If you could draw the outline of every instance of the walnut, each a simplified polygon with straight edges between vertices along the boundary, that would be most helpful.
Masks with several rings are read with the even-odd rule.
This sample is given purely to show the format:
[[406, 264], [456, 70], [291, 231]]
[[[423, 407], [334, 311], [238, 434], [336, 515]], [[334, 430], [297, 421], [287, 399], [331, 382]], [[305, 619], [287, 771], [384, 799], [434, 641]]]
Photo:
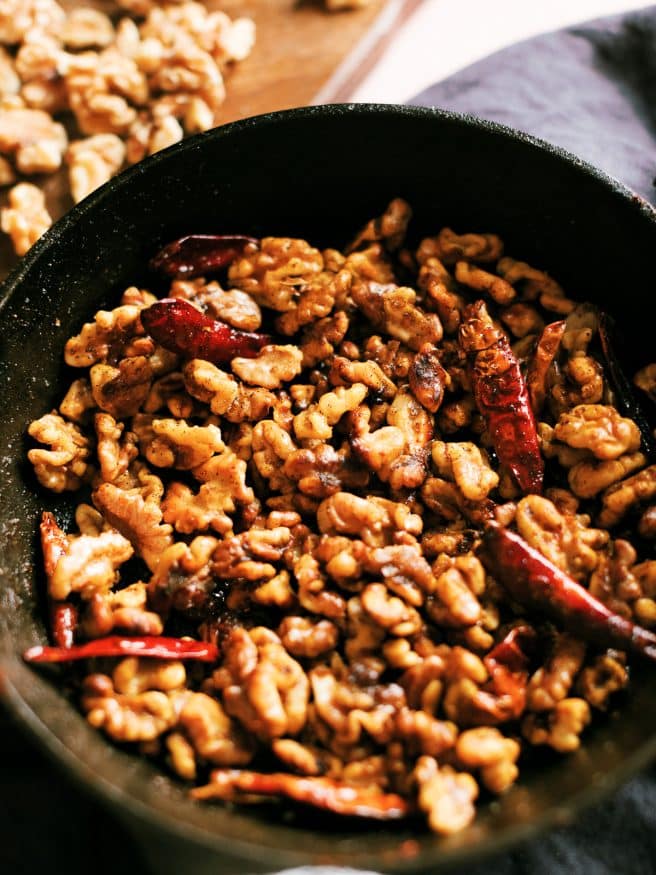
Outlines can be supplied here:
[[[370, 475], [359, 466], [346, 447], [342, 447], [338, 452], [329, 444], [322, 444], [315, 449], [295, 449], [285, 460], [282, 467], [282, 472], [285, 477], [297, 484], [298, 490], [305, 495], [315, 498], [324, 498], [339, 491], [366, 487]], [[288, 485], [282, 480], [282, 489]]]
[[114, 740], [122, 742], [152, 741], [174, 726], [177, 718], [170, 698], [163, 692], [151, 690], [133, 695], [116, 694], [112, 689], [99, 696], [94, 689], [89, 690], [90, 678], [86, 679], [82, 703], [88, 721], [94, 728], [101, 729]]
[[[382, 241], [392, 252], [402, 246], [406, 234], [407, 228], [412, 216], [412, 211], [408, 203], [402, 199], [396, 198], [391, 201], [382, 215], [371, 220], [358, 234], [346, 251], [350, 252], [359, 248], [365, 243]], [[345, 7], [343, 0], [338, 0], [339, 4], [334, 2], [327, 5], [329, 9]]]
[[162, 523], [162, 510], [160, 506], [163, 490], [162, 482], [143, 467], [137, 474], [137, 484], [125, 490], [112, 483], [103, 483], [93, 494], [94, 504], [112, 526], [124, 535], [151, 570], [155, 569], [162, 553], [172, 542], [172, 526]]
[[568, 753], [580, 748], [580, 736], [586, 726], [590, 721], [590, 709], [588, 704], [585, 700], [578, 698], [566, 698], [557, 703], [553, 710], [546, 712], [546, 720], [541, 715], [533, 714], [528, 714], [522, 722], [522, 734], [533, 745], [548, 745], [560, 753]]
[[30, 32], [37, 31], [57, 35], [65, 20], [65, 13], [56, 0], [4, 0], [0, 9], [0, 42], [9, 45], [14, 45], [22, 42]]
[[363, 608], [374, 621], [392, 635], [399, 637], [406, 637], [414, 634], [422, 628], [423, 622], [418, 612], [400, 598], [390, 595], [385, 585], [381, 583], [370, 583], [364, 589], [361, 595], [361, 603]]
[[552, 710], [558, 702], [566, 698], [570, 691], [575, 678], [581, 667], [585, 656], [586, 648], [584, 643], [568, 635], [560, 634], [556, 641], [545, 665], [541, 666], [530, 678], [527, 689], [527, 709], [531, 711], [541, 711]]
[[578, 691], [589, 704], [596, 708], [603, 710], [607, 709], [610, 697], [616, 692], [624, 688], [628, 684], [629, 678], [623, 655], [609, 651], [607, 653], [597, 656], [592, 664], [587, 666], [582, 670], [577, 683]]
[[593, 358], [581, 353], [576, 353], [569, 358], [559, 379], [556, 380], [551, 391], [551, 405], [555, 413], [561, 413], [582, 404], [592, 405], [602, 401], [604, 394], [603, 370], [600, 364]]
[[153, 374], [149, 360], [143, 356], [134, 356], [120, 360], [117, 367], [107, 364], [99, 363], [92, 366], [90, 376], [93, 398], [99, 408], [118, 419], [135, 415], [148, 396], [151, 387]]
[[59, 412], [67, 419], [79, 424], [85, 424], [89, 417], [89, 413], [95, 406], [89, 381], [83, 378], [73, 381], [66, 393], [59, 407]]
[[440, 476], [454, 481], [466, 499], [473, 501], [479, 501], [485, 498], [499, 484], [499, 477], [491, 468], [486, 455], [476, 444], [469, 442], [446, 442], [435, 440], [432, 444], [431, 452], [433, 461]]
[[69, 11], [59, 36], [66, 47], [75, 50], [94, 47], [103, 48], [109, 45], [114, 39], [114, 29], [110, 18], [99, 10], [81, 7]]
[[8, 205], [0, 210], [0, 229], [10, 236], [16, 255], [23, 256], [30, 248], [48, 229], [52, 223], [52, 219], [45, 206], [45, 197], [40, 189], [29, 183], [20, 183], [10, 188]]
[[651, 363], [638, 371], [635, 375], [633, 379], [634, 384], [648, 395], [652, 400], [656, 400], [656, 363]]
[[118, 579], [118, 568], [132, 556], [133, 551], [129, 542], [115, 530], [97, 531], [88, 534], [68, 535], [61, 531], [52, 517], [46, 514], [42, 528], [42, 539], [49, 593], [54, 600], [63, 600], [72, 592], [79, 592], [84, 599], [88, 600], [96, 593], [109, 591]]
[[388, 253], [381, 243], [375, 242], [364, 248], [349, 254], [341, 266], [352, 273], [354, 281], [362, 281], [369, 282], [375, 285], [381, 284], [386, 285], [394, 283], [395, 279], [392, 265]]
[[303, 368], [313, 367], [325, 360], [334, 352], [334, 347], [342, 341], [349, 327], [349, 319], [345, 312], [340, 310], [330, 317], [324, 318], [304, 328], [300, 347], [303, 353]]
[[259, 248], [250, 251], [247, 249], [243, 257], [237, 259], [231, 264], [228, 275], [230, 283], [251, 295], [259, 305], [283, 312], [293, 309], [295, 296], [298, 286], [304, 284], [323, 270], [323, 259], [320, 252], [304, 241], [287, 238], [268, 237], [261, 239]]
[[255, 358], [243, 358], [237, 357], [232, 359], [231, 366], [234, 373], [245, 382], [268, 389], [280, 388], [284, 382], [289, 382], [302, 371], [302, 353], [298, 347], [291, 345], [281, 346], [271, 345], [263, 347]]
[[[122, 140], [114, 134], [97, 134], [85, 139], [72, 142], [69, 146], [66, 155], [66, 160], [69, 165], [69, 184], [73, 198], [76, 203], [80, 201], [97, 188], [106, 182], [120, 170], [125, 158], [125, 146]], [[79, 9], [78, 11], [92, 11]]]
[[330, 379], [333, 385], [351, 385], [357, 383], [363, 384], [382, 398], [389, 400], [396, 394], [397, 387], [385, 374], [377, 363], [369, 360], [362, 362], [353, 362], [341, 356], [334, 356], [331, 364]]
[[164, 468], [174, 467], [178, 470], [190, 470], [200, 466], [209, 461], [215, 454], [223, 451], [225, 446], [221, 438], [221, 431], [216, 425], [210, 424], [203, 426], [188, 425], [185, 420], [171, 419], [156, 419], [146, 414], [138, 414], [133, 421], [133, 428], [139, 440], [141, 452], [152, 465]]
[[456, 401], [443, 405], [439, 412], [437, 420], [437, 424], [440, 430], [444, 434], [453, 434], [471, 426], [474, 415], [477, 409], [472, 395], [468, 395]]
[[219, 702], [204, 693], [190, 693], [185, 699], [179, 717], [179, 727], [184, 730], [194, 749], [203, 760], [218, 766], [241, 766], [250, 762], [255, 752], [255, 746], [231, 719], [227, 715]]
[[341, 619], [346, 613], [346, 601], [341, 595], [326, 588], [326, 579], [321, 573], [319, 564], [313, 556], [306, 554], [299, 557], [294, 564], [293, 570], [298, 586], [298, 599], [300, 604], [306, 611], [333, 619]]
[[498, 729], [490, 727], [481, 727], [464, 731], [458, 738], [456, 745], [456, 755], [464, 767], [471, 769], [480, 769], [480, 779], [486, 788], [497, 794], [505, 792], [517, 778], [519, 771], [515, 763], [519, 756], [520, 746], [517, 741], [503, 736]]
[[141, 659], [134, 657], [128, 657], [120, 661], [115, 667], [112, 674], [114, 688], [119, 694], [136, 695], [151, 690], [158, 690], [166, 692], [184, 687], [186, 680], [186, 672], [183, 663], [177, 660]]
[[165, 742], [169, 757], [169, 762], [171, 767], [177, 775], [186, 780], [193, 781], [197, 778], [197, 774], [196, 761], [194, 748], [182, 733], [178, 732], [170, 732], [166, 737]]
[[228, 714], [234, 717], [250, 732], [263, 740], [298, 734], [306, 723], [309, 692], [309, 681], [300, 665], [284, 650], [277, 635], [264, 627], [257, 627], [249, 631], [239, 628], [232, 631], [227, 641], [223, 666], [214, 672], [213, 679], [215, 686], [222, 691], [224, 706]]
[[482, 607], [479, 601], [485, 590], [485, 572], [479, 560], [472, 556], [465, 555], [452, 560], [446, 557], [440, 557], [434, 567], [435, 581], [432, 588], [435, 600], [428, 603], [427, 609], [430, 617], [439, 624], [449, 627], [468, 627], [478, 623], [482, 616]]
[[126, 432], [123, 437], [125, 424], [117, 422], [109, 413], [96, 413], [94, 422], [97, 438], [97, 452], [101, 475], [104, 481], [111, 482], [115, 480], [127, 471], [131, 463], [138, 456], [137, 437], [133, 432]]
[[295, 334], [303, 327], [330, 315], [337, 301], [343, 306], [346, 301], [352, 280], [352, 274], [347, 270], [341, 270], [336, 274], [326, 271], [318, 274], [302, 287], [293, 309], [288, 310], [276, 319], [276, 329], [288, 337]]
[[473, 821], [475, 813], [474, 803], [478, 795], [478, 786], [474, 778], [467, 773], [458, 773], [448, 766], [440, 767], [434, 758], [422, 755], [418, 760], [413, 774], [418, 786], [418, 805], [427, 815], [430, 828], [441, 835], [448, 835], [459, 831]]
[[164, 115], [150, 120], [145, 113], [141, 113], [130, 126], [126, 143], [125, 158], [129, 164], [134, 164], [146, 157], [170, 146], [182, 140], [184, 136], [184, 131], [178, 120], [172, 115]]
[[91, 473], [89, 458], [91, 454], [90, 441], [75, 424], [67, 422], [54, 411], [31, 423], [28, 428], [28, 434], [41, 444], [49, 445], [50, 449], [33, 449], [28, 452], [28, 457], [33, 466], [36, 477], [44, 487], [55, 492], [71, 491], [78, 489]]
[[609, 537], [605, 530], [588, 528], [589, 518], [568, 513], [562, 515], [553, 503], [546, 498], [535, 495], [529, 495], [520, 500], [517, 506], [516, 521], [518, 531], [529, 544], [540, 552], [555, 565], [578, 580], [582, 580], [597, 567], [599, 556], [599, 550], [608, 543]]
[[412, 754], [423, 754], [431, 756], [439, 756], [454, 747], [457, 735], [457, 727], [451, 722], [440, 720], [423, 710], [412, 710], [408, 708], [402, 708], [397, 712], [395, 723], [395, 736], [403, 741], [406, 751]]
[[0, 156], [0, 188], [14, 185], [16, 181], [16, 174], [10, 162], [6, 159]]
[[346, 412], [353, 410], [363, 401], [367, 394], [367, 387], [361, 383], [356, 383], [348, 388], [338, 386], [334, 391], [323, 394], [318, 402], [294, 417], [293, 425], [296, 436], [299, 440], [307, 440], [311, 439], [328, 440], [332, 437], [332, 429]]
[[169, 486], [162, 504], [163, 519], [167, 523], [172, 523], [177, 531], [189, 534], [195, 531], [205, 531], [209, 528], [224, 534], [232, 531], [233, 525], [227, 514], [236, 512], [237, 504], [248, 504], [254, 500], [253, 490], [246, 485], [247, 462], [237, 458], [232, 451], [226, 450], [194, 470], [194, 476], [203, 483], [196, 495], [184, 484], [173, 482]]
[[478, 291], [485, 291], [498, 304], [503, 306], [512, 302], [516, 296], [516, 291], [508, 282], [492, 273], [476, 267], [465, 261], [457, 261], [455, 269], [455, 276], [458, 282]]
[[281, 560], [284, 551], [290, 544], [291, 530], [283, 525], [270, 529], [254, 529], [226, 538], [218, 544], [214, 552], [212, 569], [217, 576], [229, 579], [242, 578], [248, 580], [260, 580], [274, 577], [277, 569], [270, 563]]
[[504, 257], [498, 263], [496, 268], [498, 273], [511, 285], [522, 284], [522, 297], [527, 300], [534, 300], [538, 298], [541, 305], [546, 309], [564, 315], [573, 311], [575, 307], [574, 302], [566, 298], [561, 286], [545, 272], [534, 268], [523, 262], [517, 261], [509, 257]]
[[388, 500], [374, 497], [363, 498], [344, 492], [339, 492], [322, 502], [317, 511], [317, 520], [320, 531], [327, 534], [348, 534], [359, 535], [365, 543], [371, 546], [382, 546], [390, 541], [394, 531], [405, 531], [411, 534], [420, 534], [422, 527], [421, 518], [411, 513], [404, 504], [398, 504]]
[[172, 608], [183, 613], [194, 610], [205, 605], [210, 591], [215, 587], [209, 565], [211, 557], [217, 545], [216, 538], [209, 536], [196, 536], [189, 544], [177, 542], [165, 548], [148, 585], [148, 593], [150, 601], [164, 615]]
[[638, 526], [638, 532], [644, 539], [653, 540], [656, 536], [656, 506], [651, 504], [642, 514]]
[[649, 466], [638, 473], [624, 480], [605, 491], [602, 497], [602, 509], [598, 518], [599, 525], [609, 528], [616, 525], [625, 515], [634, 504], [652, 500], [656, 494], [656, 466]]
[[257, 421], [264, 418], [275, 402], [275, 396], [270, 392], [261, 388], [248, 389], [242, 386], [232, 377], [212, 364], [199, 359], [194, 359], [186, 364], [183, 370], [185, 388], [192, 397], [209, 404], [213, 413], [224, 417], [230, 422]]
[[448, 228], [443, 228], [435, 238], [424, 238], [417, 251], [417, 259], [422, 265], [428, 258], [435, 257], [441, 260], [445, 265], [453, 265], [462, 259], [479, 263], [495, 262], [499, 259], [503, 250], [503, 244], [499, 237], [493, 234], [480, 234], [472, 233], [460, 235]]
[[580, 498], [592, 498], [600, 492], [617, 483], [627, 475], [645, 466], [648, 458], [641, 452], [625, 454], [616, 459], [600, 461], [581, 461], [572, 466], [568, 474], [568, 483], [573, 493]]
[[615, 612], [627, 618], [631, 617], [631, 604], [643, 595], [642, 586], [634, 572], [637, 555], [635, 550], [629, 542], [622, 539], [618, 539], [612, 542], [610, 550], [600, 555], [596, 568], [589, 580], [589, 589], [592, 595], [604, 602]]
[[294, 772], [304, 775], [313, 776], [323, 774], [327, 771], [326, 764], [332, 757], [321, 749], [301, 744], [293, 739], [275, 739], [271, 745], [272, 752]]
[[413, 289], [405, 287], [389, 286], [371, 282], [360, 282], [353, 285], [351, 292], [353, 300], [375, 327], [379, 328], [417, 352], [426, 343], [434, 344], [442, 339], [442, 326], [436, 314], [426, 312], [415, 306], [417, 296]]
[[435, 415], [442, 403], [445, 388], [451, 388], [452, 382], [448, 373], [441, 364], [437, 350], [432, 344], [425, 344], [414, 357], [413, 361], [408, 373], [408, 377], [410, 389], [419, 402], [429, 411]]
[[15, 95], [19, 92], [21, 84], [21, 79], [15, 68], [13, 58], [5, 49], [0, 46], [0, 92], [3, 96], [8, 95]]
[[260, 309], [256, 302], [246, 293], [236, 289], [225, 292], [217, 282], [206, 283], [201, 279], [189, 281], [179, 280], [172, 283], [170, 297], [183, 297], [201, 306], [209, 315], [238, 329], [245, 331], [257, 331], [260, 327], [262, 318]]
[[142, 333], [139, 320], [140, 307], [132, 304], [124, 304], [110, 311], [98, 310], [92, 323], [85, 323], [80, 334], [70, 338], [65, 344], [65, 360], [68, 365], [74, 367], [88, 367], [100, 362], [116, 364], [134, 342], [138, 335]]
[[163, 630], [162, 620], [158, 614], [147, 610], [147, 592], [145, 583], [138, 582], [115, 592], [100, 590], [96, 591], [87, 602], [83, 616], [80, 622], [80, 630], [85, 637], [92, 638], [102, 637], [116, 630], [138, 635], [161, 635]]
[[633, 421], [620, 416], [614, 407], [598, 404], [580, 404], [568, 413], [563, 413], [554, 429], [554, 435], [559, 440], [574, 448], [590, 450], [596, 458], [604, 460], [616, 459], [626, 452], [639, 451], [641, 440], [639, 429]]
[[290, 435], [273, 420], [263, 420], [255, 425], [252, 436], [252, 443], [253, 461], [260, 475], [269, 481], [270, 489], [281, 492], [290, 492], [293, 488], [292, 482], [283, 469], [286, 462], [297, 449]]
[[339, 632], [335, 624], [326, 619], [314, 620], [310, 618], [295, 616], [287, 616], [282, 621], [277, 631], [284, 647], [292, 656], [313, 659], [335, 648], [339, 640]]

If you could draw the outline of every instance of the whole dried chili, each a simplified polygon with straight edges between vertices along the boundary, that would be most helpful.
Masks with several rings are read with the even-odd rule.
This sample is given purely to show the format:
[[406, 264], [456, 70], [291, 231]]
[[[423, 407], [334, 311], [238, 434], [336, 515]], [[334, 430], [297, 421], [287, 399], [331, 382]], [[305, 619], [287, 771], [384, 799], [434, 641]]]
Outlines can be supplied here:
[[158, 252], [150, 261], [151, 268], [171, 278], [191, 278], [223, 269], [242, 253], [247, 244], [258, 244], [256, 239], [242, 235], [209, 235], [196, 234], [188, 235], [171, 242]]
[[491, 440], [500, 462], [510, 469], [523, 493], [542, 493], [544, 462], [540, 453], [535, 421], [526, 384], [507, 337], [493, 322], [483, 301], [479, 300], [465, 308], [460, 329], [460, 343], [469, 359], [473, 393], [477, 406], [485, 421]]
[[213, 319], [200, 311], [190, 303], [181, 299], [164, 299], [141, 311], [141, 321], [146, 332], [158, 343], [165, 348], [185, 358], [198, 358], [217, 364], [227, 364], [236, 356], [251, 358], [256, 356], [261, 349], [272, 341], [268, 335], [239, 331], [224, 323]]
[[615, 405], [625, 417], [632, 419], [640, 430], [642, 441], [642, 448], [650, 459], [656, 459], [656, 442], [644, 411], [636, 397], [631, 385], [622, 368], [616, 355], [614, 342], [615, 330], [614, 320], [606, 313], [602, 312], [599, 316], [599, 335], [603, 353], [615, 395], [614, 401]]
[[518, 603], [549, 618], [581, 639], [591, 641], [605, 647], [627, 648], [656, 661], [656, 635], [612, 611], [570, 577], [528, 544], [519, 535], [492, 523], [484, 533], [477, 552], [485, 567]]
[[217, 770], [213, 775], [214, 782], [191, 791], [192, 798], [198, 799], [225, 798], [226, 785], [232, 791], [248, 794], [284, 796], [293, 800], [342, 815], [382, 820], [406, 818], [413, 810], [408, 801], [394, 793], [384, 793], [376, 789], [356, 787], [324, 777], [306, 777], [284, 773], [260, 773], [243, 770]]
[[213, 643], [167, 637], [151, 636], [128, 637], [116, 636], [110, 636], [67, 648], [63, 647], [36, 646], [29, 649], [22, 655], [27, 662], [44, 663], [56, 663], [97, 657], [132, 656], [165, 659], [194, 660], [214, 663], [218, 657], [218, 647]]

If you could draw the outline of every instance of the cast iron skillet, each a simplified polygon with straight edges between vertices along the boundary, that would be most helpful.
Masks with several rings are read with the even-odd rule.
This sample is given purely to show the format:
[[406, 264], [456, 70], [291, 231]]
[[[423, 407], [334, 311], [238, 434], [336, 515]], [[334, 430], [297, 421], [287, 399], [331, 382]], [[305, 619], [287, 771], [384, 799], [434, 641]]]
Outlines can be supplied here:
[[190, 231], [302, 236], [316, 243], [340, 245], [368, 218], [379, 213], [393, 196], [404, 196], [415, 208], [414, 233], [433, 233], [446, 223], [460, 230], [491, 230], [505, 238], [507, 251], [553, 272], [573, 297], [594, 300], [613, 312], [638, 358], [649, 361], [654, 309], [643, 283], [652, 274], [656, 237], [656, 215], [644, 201], [571, 155], [500, 126], [428, 109], [376, 106], [331, 106], [304, 109], [245, 120], [193, 138], [153, 157], [117, 177], [73, 210], [39, 241], [3, 287], [1, 312], [0, 521], [2, 536], [0, 599], [0, 691], [22, 724], [71, 776], [104, 799], [137, 832], [155, 833], [163, 857], [177, 850], [196, 862], [194, 871], [227, 870], [267, 870], [308, 863], [326, 863], [389, 871], [437, 869], [478, 859], [548, 826], [567, 821], [583, 806], [599, 799], [648, 762], [656, 752], [656, 672], [636, 669], [631, 690], [618, 714], [596, 722], [579, 753], [565, 758], [545, 756], [524, 771], [519, 785], [500, 801], [484, 805], [472, 827], [446, 841], [426, 834], [422, 825], [356, 827], [321, 818], [289, 824], [280, 814], [197, 806], [186, 799], [184, 788], [137, 757], [109, 745], [82, 717], [47, 676], [23, 665], [18, 653], [45, 638], [35, 533], [40, 509], [53, 508], [65, 522], [70, 504], [39, 492], [24, 461], [26, 424], [56, 404], [69, 377], [61, 363], [64, 340], [100, 307], [111, 306], [126, 285], [148, 280], [143, 265], [161, 243]]

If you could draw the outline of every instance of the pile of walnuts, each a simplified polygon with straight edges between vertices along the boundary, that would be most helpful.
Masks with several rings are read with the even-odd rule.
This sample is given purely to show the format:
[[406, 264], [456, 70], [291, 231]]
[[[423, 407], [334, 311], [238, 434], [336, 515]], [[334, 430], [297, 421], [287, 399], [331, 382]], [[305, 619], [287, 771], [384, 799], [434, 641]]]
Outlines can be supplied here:
[[[83, 490], [73, 532], [63, 532], [49, 514], [41, 527], [50, 599], [75, 607], [77, 641], [115, 634], [185, 634], [219, 646], [216, 665], [186, 667], [178, 660], [98, 660], [81, 687], [81, 704], [89, 722], [113, 739], [166, 762], [184, 780], [195, 783], [194, 798], [251, 802], [271, 793], [349, 813], [422, 810], [436, 833], [453, 833], [473, 821], [478, 794], [504, 794], [517, 779], [522, 752], [535, 745], [566, 753], [576, 750], [594, 711], [604, 710], [629, 680], [625, 653], [592, 646], [522, 611], [481, 564], [475, 548], [488, 521], [516, 530], [527, 543], [617, 613], [651, 627], [656, 627], [656, 560], [647, 558], [614, 527], [636, 513], [642, 538], [656, 538], [656, 466], [648, 464], [636, 424], [618, 413], [596, 348], [597, 312], [587, 304], [576, 305], [549, 274], [504, 255], [502, 242], [495, 234], [458, 234], [446, 227], [411, 250], [403, 247], [411, 208], [397, 199], [344, 250], [319, 250], [305, 240], [271, 237], [247, 243], [221, 279], [174, 279], [167, 293], [238, 330], [268, 330], [274, 339], [251, 358], [236, 356], [228, 366], [167, 351], [144, 331], [141, 314], [157, 300], [148, 290], [129, 287], [114, 310], [100, 312], [65, 344], [65, 361], [79, 372], [58, 408], [30, 424], [30, 459], [41, 485], [56, 492]], [[509, 469], [500, 464], [472, 393], [470, 370], [458, 334], [465, 304], [480, 297], [530, 376], [529, 388], [546, 466], [544, 495], [522, 495]], [[515, 630], [536, 644], [523, 669], [502, 672], [490, 653]], [[636, 378], [641, 389], [655, 396], [656, 366], [648, 365]], [[139, 580], [122, 578], [125, 563], [135, 555], [142, 561]]]
[[[0, 224], [18, 255], [23, 255], [52, 223], [46, 204], [43, 178], [66, 166], [71, 197], [76, 203], [127, 166], [194, 133], [213, 128], [225, 96], [224, 74], [229, 65], [248, 57], [255, 41], [255, 25], [249, 18], [230, 19], [223, 11], [209, 11], [201, 2], [171, 0], [161, 4], [147, 0], [120, 0], [111, 15], [83, 4], [66, 11], [54, 0], [0, 0], [0, 186], [11, 186], [7, 205], [0, 214]], [[18, 180], [39, 176], [39, 184]]]

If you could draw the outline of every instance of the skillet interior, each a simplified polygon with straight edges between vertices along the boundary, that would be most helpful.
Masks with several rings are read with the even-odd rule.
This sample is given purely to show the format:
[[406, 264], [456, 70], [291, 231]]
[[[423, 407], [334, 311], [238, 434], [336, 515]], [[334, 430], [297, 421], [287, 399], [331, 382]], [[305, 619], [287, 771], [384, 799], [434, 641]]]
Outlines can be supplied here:
[[645, 285], [656, 246], [656, 218], [645, 202], [563, 153], [493, 125], [417, 108], [345, 106], [298, 110], [241, 122], [195, 138], [154, 157], [109, 183], [66, 217], [38, 243], [4, 287], [1, 313], [0, 522], [2, 537], [0, 600], [0, 692], [27, 728], [68, 772], [114, 805], [138, 830], [166, 830], [159, 843], [193, 841], [200, 871], [201, 847], [250, 870], [326, 862], [376, 870], [433, 869], [473, 860], [549, 824], [563, 822], [646, 763], [656, 751], [656, 675], [636, 669], [631, 691], [619, 714], [596, 723], [580, 752], [567, 758], [545, 758], [524, 773], [519, 785], [500, 801], [484, 806], [472, 827], [445, 842], [411, 827], [347, 829], [333, 822], [288, 824], [280, 817], [190, 804], [182, 788], [140, 759], [108, 745], [46, 678], [23, 665], [14, 654], [45, 638], [40, 599], [43, 584], [35, 569], [37, 519], [42, 507], [56, 509], [61, 519], [67, 503], [39, 492], [24, 462], [26, 424], [57, 402], [68, 377], [61, 363], [63, 344], [99, 307], [110, 305], [126, 285], [147, 279], [142, 267], [161, 242], [189, 232], [298, 235], [322, 244], [339, 244], [394, 196], [404, 196], [416, 210], [412, 228], [430, 234], [446, 223], [460, 230], [491, 230], [505, 238], [507, 251], [553, 272], [573, 298], [595, 300], [615, 315], [628, 342], [623, 355], [642, 363], [649, 360], [654, 307]]

